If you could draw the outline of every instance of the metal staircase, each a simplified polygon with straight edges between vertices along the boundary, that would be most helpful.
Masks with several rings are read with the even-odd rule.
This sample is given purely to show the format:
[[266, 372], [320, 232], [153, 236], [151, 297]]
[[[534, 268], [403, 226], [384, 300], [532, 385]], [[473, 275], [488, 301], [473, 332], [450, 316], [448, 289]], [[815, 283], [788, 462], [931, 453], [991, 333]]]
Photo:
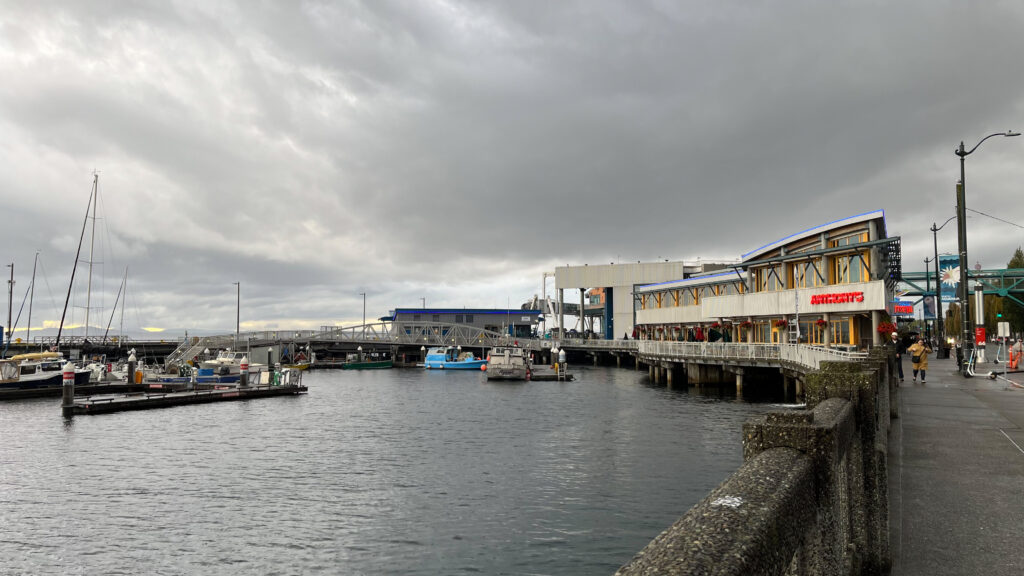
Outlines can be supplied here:
[[185, 362], [204, 353], [207, 349], [212, 350], [218, 350], [232, 347], [235, 340], [234, 336], [222, 336], [216, 336], [198, 337], [190, 338], [184, 341], [170, 354], [165, 358], [164, 365], [165, 369]]

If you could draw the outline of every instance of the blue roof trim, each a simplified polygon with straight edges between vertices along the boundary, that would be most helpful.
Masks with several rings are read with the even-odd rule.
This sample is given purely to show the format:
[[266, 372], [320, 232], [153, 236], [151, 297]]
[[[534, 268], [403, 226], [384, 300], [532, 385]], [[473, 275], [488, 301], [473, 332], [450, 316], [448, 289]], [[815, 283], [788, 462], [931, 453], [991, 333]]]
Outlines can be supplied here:
[[734, 271], [733, 271], [704, 276], [695, 276], [687, 278], [639, 286], [637, 288], [641, 290], [662, 285], [693, 281], [695, 283], [700, 280], [704, 280], [726, 276], [730, 276], [739, 280]]
[[399, 308], [394, 310], [394, 314], [390, 315], [393, 321], [399, 314], [462, 314], [485, 315], [539, 315], [543, 312], [539, 310], [505, 309], [429, 309], [417, 308], [407, 309]]
[[885, 217], [884, 209], [871, 211], [843, 218], [837, 220], [809, 228], [803, 231], [795, 233], [775, 241], [769, 243], [759, 248], [741, 255], [741, 259], [746, 260], [750, 255], [759, 253], [784, 242], [819, 229], [831, 226], [850, 220], [874, 214], [880, 214], [884, 222]]

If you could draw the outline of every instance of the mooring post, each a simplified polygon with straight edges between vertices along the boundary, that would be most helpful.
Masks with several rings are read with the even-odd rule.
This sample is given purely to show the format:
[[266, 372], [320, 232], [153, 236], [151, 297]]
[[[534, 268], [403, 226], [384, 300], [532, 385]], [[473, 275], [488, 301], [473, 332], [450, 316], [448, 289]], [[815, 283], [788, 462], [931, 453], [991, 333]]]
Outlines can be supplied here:
[[133, 349], [128, 359], [127, 376], [126, 380], [128, 384], [134, 384], [136, 379], [136, 372], [137, 360]]
[[244, 356], [240, 363], [240, 387], [248, 387], [248, 378], [249, 364], [248, 357]]
[[75, 414], [73, 410], [74, 404], [74, 393], [75, 371], [73, 364], [68, 362], [64, 365], [62, 377], [63, 378], [62, 387], [62, 415], [65, 417], [71, 417]]

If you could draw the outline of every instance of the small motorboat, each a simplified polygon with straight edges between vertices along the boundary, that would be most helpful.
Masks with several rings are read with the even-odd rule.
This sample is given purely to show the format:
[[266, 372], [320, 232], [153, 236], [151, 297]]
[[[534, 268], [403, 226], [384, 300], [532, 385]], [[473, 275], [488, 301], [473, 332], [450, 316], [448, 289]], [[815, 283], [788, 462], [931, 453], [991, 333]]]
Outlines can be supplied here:
[[440, 347], [430, 348], [427, 352], [424, 367], [428, 369], [436, 369], [481, 370], [482, 367], [487, 365], [487, 360], [482, 358], [476, 358], [472, 352], [462, 352], [460, 347], [452, 347]]

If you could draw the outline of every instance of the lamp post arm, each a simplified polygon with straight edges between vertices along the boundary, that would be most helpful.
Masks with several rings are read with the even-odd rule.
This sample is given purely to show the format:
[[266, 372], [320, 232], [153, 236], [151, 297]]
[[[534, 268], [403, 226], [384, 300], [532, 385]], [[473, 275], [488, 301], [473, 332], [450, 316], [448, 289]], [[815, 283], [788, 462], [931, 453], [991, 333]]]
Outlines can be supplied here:
[[965, 147], [963, 141], [961, 143], [959, 149], [955, 150], [955, 154], [962, 158], [972, 153], [985, 141], [990, 138], [997, 136], [1011, 137], [1020, 135], [1020, 133], [1012, 131], [996, 133], [991, 134], [983, 138], [972, 148], [968, 151], [965, 151]]

